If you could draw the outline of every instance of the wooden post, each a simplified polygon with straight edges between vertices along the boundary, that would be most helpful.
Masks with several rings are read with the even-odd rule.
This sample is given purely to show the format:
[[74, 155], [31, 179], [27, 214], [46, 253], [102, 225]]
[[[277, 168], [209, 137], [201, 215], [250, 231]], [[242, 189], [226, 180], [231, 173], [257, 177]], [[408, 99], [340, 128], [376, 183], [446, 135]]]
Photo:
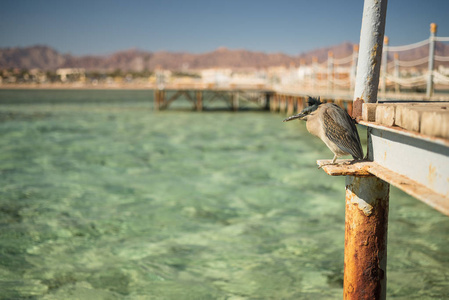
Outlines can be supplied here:
[[202, 111], [203, 109], [202, 97], [203, 95], [202, 91], [198, 90], [196, 92], [196, 110], [198, 111]]
[[346, 176], [346, 198], [345, 231], [344, 276], [344, 300], [358, 300], [365, 299], [369, 300], [386, 299], [386, 273], [387, 251], [387, 236], [389, 201], [389, 184], [374, 176], [370, 177]]
[[285, 113], [286, 107], [286, 97], [285, 95], [281, 95], [280, 103], [279, 108], [279, 112], [281, 113]]
[[154, 110], [158, 111], [159, 109], [159, 91], [160, 90], [156, 89], [154, 91]]
[[435, 53], [435, 38], [437, 30], [437, 26], [435, 23], [431, 23], [430, 26], [429, 48], [429, 52], [428, 71], [428, 76], [426, 92], [426, 97], [429, 98], [433, 95], [433, 87], [434, 89], [433, 80], [434, 59]]
[[164, 90], [160, 90], [159, 93], [160, 93], [159, 96], [159, 103], [160, 109], [162, 109], [167, 108], [167, 104], [165, 102], [165, 97], [166, 91]]
[[297, 100], [297, 113], [300, 113], [304, 108], [304, 102], [302, 97], [298, 97]]
[[288, 96], [287, 100], [288, 102], [287, 111], [287, 115], [292, 115], [294, 111], [294, 107], [293, 96]]
[[271, 104], [271, 100], [272, 94], [268, 92], [266, 92], [265, 95], [265, 110], [270, 110]]
[[279, 96], [276, 92], [276, 95], [275, 93], [271, 102], [270, 107], [272, 112], [276, 112], [278, 110]]
[[231, 97], [231, 107], [233, 111], [238, 111], [239, 107], [239, 93], [237, 92], [232, 92]]

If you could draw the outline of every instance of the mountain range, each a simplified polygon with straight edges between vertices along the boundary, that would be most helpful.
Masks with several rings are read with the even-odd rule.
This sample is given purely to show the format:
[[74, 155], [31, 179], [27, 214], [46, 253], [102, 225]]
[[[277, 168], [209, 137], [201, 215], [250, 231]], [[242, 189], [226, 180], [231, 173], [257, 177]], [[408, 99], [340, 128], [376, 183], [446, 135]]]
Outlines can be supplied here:
[[[58, 68], [82, 68], [92, 71], [112, 71], [118, 69], [126, 71], [134, 71], [153, 70], [157, 67], [173, 70], [190, 70], [210, 68], [253, 69], [281, 66], [298, 65], [302, 59], [307, 63], [311, 62], [313, 57], [317, 57], [319, 63], [327, 60], [328, 52], [332, 51], [336, 59], [352, 55], [354, 43], [346, 42], [337, 45], [321, 48], [297, 55], [289, 55], [281, 53], [268, 53], [243, 50], [233, 50], [221, 47], [211, 52], [196, 54], [184, 52], [170, 52], [164, 51], [152, 52], [135, 49], [116, 52], [108, 55], [95, 55], [77, 56], [69, 54], [63, 54], [50, 47], [42, 45], [26, 47], [0, 48], [0, 69], [7, 69], [11, 68], [28, 69], [56, 70]], [[415, 60], [428, 55], [428, 45], [399, 53], [401, 60]], [[441, 43], [436, 43], [436, 54], [442, 56], [449, 56], [449, 45]], [[390, 60], [394, 55], [390, 54]]]

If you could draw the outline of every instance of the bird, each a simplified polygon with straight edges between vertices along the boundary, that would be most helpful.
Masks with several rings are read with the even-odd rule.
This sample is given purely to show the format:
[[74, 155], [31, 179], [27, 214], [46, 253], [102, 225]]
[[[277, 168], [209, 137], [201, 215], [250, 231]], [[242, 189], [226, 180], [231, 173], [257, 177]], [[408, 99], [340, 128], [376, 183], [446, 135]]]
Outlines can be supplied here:
[[338, 157], [347, 155], [351, 155], [355, 160], [363, 160], [363, 151], [355, 122], [344, 109], [335, 104], [321, 102], [320, 98], [308, 97], [308, 107], [304, 108], [300, 113], [289, 117], [282, 121], [286, 122], [296, 119], [305, 120], [307, 129], [311, 134], [319, 137], [334, 154], [333, 161], [329, 165], [333, 165]]

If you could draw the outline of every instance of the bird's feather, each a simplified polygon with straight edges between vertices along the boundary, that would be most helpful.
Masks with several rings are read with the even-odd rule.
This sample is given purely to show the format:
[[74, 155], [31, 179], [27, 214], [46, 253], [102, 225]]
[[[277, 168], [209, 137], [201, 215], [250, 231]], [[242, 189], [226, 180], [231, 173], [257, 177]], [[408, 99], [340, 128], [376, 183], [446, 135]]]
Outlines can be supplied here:
[[327, 103], [324, 108], [323, 117], [323, 124], [327, 138], [337, 145], [342, 150], [352, 155], [356, 159], [363, 159], [363, 151], [357, 130], [353, 119], [349, 116], [345, 110], [335, 104]]

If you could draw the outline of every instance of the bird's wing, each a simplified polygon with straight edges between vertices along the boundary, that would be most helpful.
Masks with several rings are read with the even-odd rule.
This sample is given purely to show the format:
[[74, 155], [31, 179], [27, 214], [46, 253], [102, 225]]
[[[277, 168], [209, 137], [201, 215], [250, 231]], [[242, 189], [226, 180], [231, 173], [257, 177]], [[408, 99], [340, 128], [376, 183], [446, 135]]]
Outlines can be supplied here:
[[363, 152], [357, 130], [353, 119], [349, 116], [345, 110], [335, 104], [327, 103], [324, 108], [323, 117], [323, 124], [327, 138], [333, 142], [342, 150], [350, 154], [355, 158], [359, 159], [363, 159]]

